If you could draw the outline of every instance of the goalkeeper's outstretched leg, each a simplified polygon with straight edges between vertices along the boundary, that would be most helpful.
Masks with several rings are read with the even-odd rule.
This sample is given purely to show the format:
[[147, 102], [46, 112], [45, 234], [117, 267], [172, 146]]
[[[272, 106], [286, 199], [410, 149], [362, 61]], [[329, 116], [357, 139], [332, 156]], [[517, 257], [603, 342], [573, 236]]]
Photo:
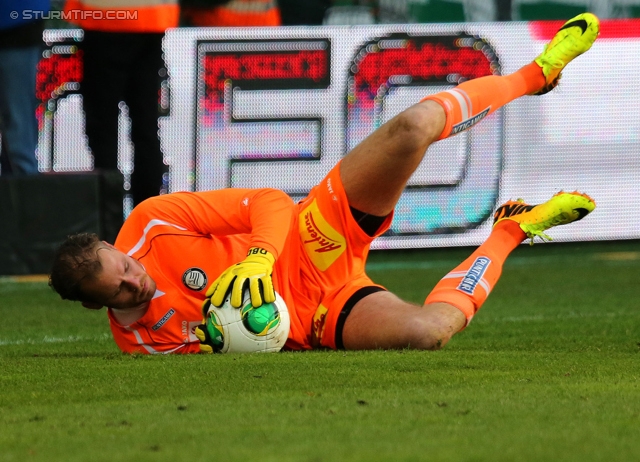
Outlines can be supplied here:
[[[599, 20], [589, 12], [568, 20], [534, 61], [508, 76], [489, 76], [467, 81], [450, 90], [432, 95], [401, 113], [382, 126], [346, 155], [340, 165], [340, 175], [350, 206], [364, 216], [385, 217], [392, 212], [409, 179], [423, 159], [426, 151], [432, 143], [467, 130], [504, 105], [522, 96], [543, 94], [555, 88], [565, 66], [590, 48], [599, 33]], [[511, 214], [498, 219], [488, 240], [464, 262], [440, 282], [421, 307], [406, 303], [389, 293], [376, 292], [360, 300], [353, 308], [344, 325], [343, 340], [345, 348], [396, 348], [409, 346], [430, 349], [442, 347], [451, 336], [466, 326], [498, 280], [504, 260], [527, 236], [539, 235], [550, 227], [580, 219], [593, 210], [595, 204], [589, 197], [578, 193], [563, 193], [536, 207], [519, 204], [506, 204], [497, 211], [512, 210]], [[385, 332], [375, 327], [381, 325], [390, 326]]]

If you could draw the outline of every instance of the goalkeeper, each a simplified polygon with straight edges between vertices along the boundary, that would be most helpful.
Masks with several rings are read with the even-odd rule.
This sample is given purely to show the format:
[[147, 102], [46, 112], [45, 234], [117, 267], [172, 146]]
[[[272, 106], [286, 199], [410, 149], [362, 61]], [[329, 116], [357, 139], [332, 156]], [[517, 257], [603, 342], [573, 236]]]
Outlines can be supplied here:
[[431, 95], [387, 122], [345, 156], [301, 202], [295, 205], [284, 192], [270, 189], [231, 189], [192, 193], [182, 192], [151, 198], [135, 208], [123, 226], [114, 245], [100, 241], [96, 235], [73, 235], [60, 247], [51, 270], [50, 283], [63, 299], [78, 300], [88, 309], [108, 308], [109, 321], [116, 343], [125, 352], [158, 353], [191, 353], [213, 349], [200, 326], [203, 304], [220, 305], [229, 292], [233, 306], [240, 306], [243, 286], [249, 286], [253, 306], [275, 300], [274, 289], [283, 297], [290, 311], [291, 326], [286, 348], [299, 350], [319, 347], [355, 349], [402, 348], [438, 349], [469, 323], [498, 281], [505, 258], [527, 237], [544, 236], [548, 228], [581, 219], [596, 207], [590, 197], [577, 193], [559, 193], [543, 204], [535, 206], [509, 201], [496, 210], [492, 234], [474, 253], [440, 281], [420, 306], [405, 302], [372, 281], [364, 271], [370, 243], [389, 228], [398, 199], [430, 144], [469, 128], [485, 116], [520, 96], [545, 93], [554, 88], [565, 65], [589, 49], [599, 33], [598, 18], [586, 12], [567, 22], [535, 61], [508, 76], [490, 76], [464, 82], [451, 90]]

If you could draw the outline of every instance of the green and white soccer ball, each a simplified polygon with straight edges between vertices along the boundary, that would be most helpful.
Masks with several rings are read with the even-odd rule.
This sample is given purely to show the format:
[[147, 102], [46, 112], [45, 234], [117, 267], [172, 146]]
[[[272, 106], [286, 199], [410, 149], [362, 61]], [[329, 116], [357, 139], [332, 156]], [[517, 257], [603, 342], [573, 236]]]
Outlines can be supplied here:
[[210, 306], [206, 315], [205, 324], [212, 342], [214, 352], [225, 353], [266, 352], [276, 352], [282, 349], [288, 337], [290, 325], [290, 319], [287, 307], [281, 296], [276, 292], [276, 301], [272, 303], [266, 303], [255, 309], [251, 304], [249, 291], [247, 289], [243, 295], [243, 302], [241, 308], [231, 307], [229, 295], [221, 307]]

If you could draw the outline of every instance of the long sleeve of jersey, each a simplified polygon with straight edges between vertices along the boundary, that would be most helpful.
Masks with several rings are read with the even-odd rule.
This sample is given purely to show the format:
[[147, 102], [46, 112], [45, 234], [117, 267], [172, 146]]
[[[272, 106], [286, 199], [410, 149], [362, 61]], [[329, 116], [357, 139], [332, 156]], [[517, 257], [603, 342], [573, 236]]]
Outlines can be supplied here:
[[[278, 258], [284, 247], [293, 217], [294, 204], [288, 196], [281, 191], [273, 189], [231, 189], [227, 189], [198, 192], [179, 192], [150, 198], [136, 207], [128, 218], [126, 225], [132, 225], [145, 231], [152, 226], [169, 226], [201, 234], [219, 235], [246, 234], [250, 235], [249, 247], [262, 247]], [[136, 248], [136, 242], [127, 242], [127, 236], [118, 236], [117, 247], [124, 249]]]

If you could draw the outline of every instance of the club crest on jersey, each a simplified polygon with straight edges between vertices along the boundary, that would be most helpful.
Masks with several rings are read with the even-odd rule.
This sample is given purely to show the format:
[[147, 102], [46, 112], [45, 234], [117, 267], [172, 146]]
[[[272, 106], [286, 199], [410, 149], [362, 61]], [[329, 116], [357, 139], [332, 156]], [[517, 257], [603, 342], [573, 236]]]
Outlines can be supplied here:
[[192, 290], [199, 291], [205, 288], [207, 284], [207, 278], [206, 274], [202, 269], [193, 267], [185, 271], [183, 275], [182, 280], [185, 286]]
[[479, 122], [488, 115], [490, 110], [490, 106], [484, 110], [476, 115], [457, 124], [452, 127], [451, 132], [449, 136], [452, 136], [462, 131], [466, 130], [470, 128]]
[[482, 256], [477, 258], [458, 286], [457, 289], [470, 295], [473, 295], [476, 287], [481, 280], [488, 267], [491, 262], [491, 260], [487, 257]]

